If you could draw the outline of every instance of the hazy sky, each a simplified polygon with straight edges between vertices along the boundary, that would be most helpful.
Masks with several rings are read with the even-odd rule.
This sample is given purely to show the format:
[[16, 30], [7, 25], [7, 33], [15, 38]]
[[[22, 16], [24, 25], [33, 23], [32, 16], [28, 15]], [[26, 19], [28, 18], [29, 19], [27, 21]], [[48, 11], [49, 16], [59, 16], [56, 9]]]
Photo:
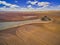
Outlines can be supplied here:
[[0, 10], [6, 10], [8, 7], [9, 10], [13, 10], [26, 9], [35, 9], [33, 10], [37, 9], [40, 10], [38, 9], [43, 10], [50, 10], [48, 9], [53, 10], [60, 10], [60, 0], [0, 0]]

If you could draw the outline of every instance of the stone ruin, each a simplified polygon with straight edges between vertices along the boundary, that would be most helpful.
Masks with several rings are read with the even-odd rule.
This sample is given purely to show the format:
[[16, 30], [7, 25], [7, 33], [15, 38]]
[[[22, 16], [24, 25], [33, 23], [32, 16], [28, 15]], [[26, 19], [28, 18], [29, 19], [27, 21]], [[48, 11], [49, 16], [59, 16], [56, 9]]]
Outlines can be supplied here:
[[43, 21], [51, 21], [51, 18], [47, 17], [49, 16], [45, 16], [40, 19]]

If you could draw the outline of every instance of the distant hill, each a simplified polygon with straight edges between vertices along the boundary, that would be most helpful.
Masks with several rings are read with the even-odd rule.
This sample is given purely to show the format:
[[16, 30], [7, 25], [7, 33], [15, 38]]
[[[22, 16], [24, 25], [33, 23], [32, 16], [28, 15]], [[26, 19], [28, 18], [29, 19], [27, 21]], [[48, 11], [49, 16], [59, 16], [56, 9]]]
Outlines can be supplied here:
[[[60, 11], [36, 11], [34, 12], [0, 12], [0, 22], [5, 21], [17, 21], [30, 19], [40, 18], [45, 15], [49, 16], [53, 15], [51, 16], [60, 16]], [[24, 16], [25, 16], [25, 17], [24, 18]], [[30, 16], [30, 17], [29, 18], [29, 16]]]

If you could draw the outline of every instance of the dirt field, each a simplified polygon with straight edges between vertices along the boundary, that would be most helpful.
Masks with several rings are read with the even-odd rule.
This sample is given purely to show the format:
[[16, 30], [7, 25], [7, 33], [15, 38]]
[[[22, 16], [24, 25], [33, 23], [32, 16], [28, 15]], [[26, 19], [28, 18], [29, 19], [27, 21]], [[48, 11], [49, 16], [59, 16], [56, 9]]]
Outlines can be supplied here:
[[[33, 23], [33, 24], [24, 25], [19, 27], [11, 28], [10, 29], [2, 30], [2, 31], [0, 31], [0, 45], [60, 45], [60, 11], [48, 11], [48, 12], [34, 12], [34, 13], [31, 12], [30, 13], [28, 12], [28, 13], [25, 13], [25, 16], [32, 16], [33, 15], [33, 16], [37, 16], [37, 18], [40, 18], [43, 17], [44, 15], [47, 15], [49, 17], [54, 19], [54, 21], [50, 23], [45, 24], [45, 23]], [[13, 14], [11, 12], [10, 13], [8, 13], [9, 15], [6, 16], [6, 15], [4, 15], [6, 12], [3, 13], [0, 13], [0, 16], [4, 17], [5, 16], [5, 18], [2, 18], [0, 17], [0, 21], [1, 19], [5, 19], [5, 20], [2, 21], [14, 21], [15, 20], [16, 21], [18, 20], [19, 21], [19, 20], [22, 20], [23, 18], [22, 19], [19, 19], [20, 17], [18, 16], [18, 17], [14, 17], [14, 15], [15, 13]], [[12, 14], [11, 17], [12, 17], [12, 19], [9, 18], [11, 13]], [[24, 15], [21, 14], [24, 14], [24, 13], [22, 13], [18, 15], [22, 15], [23, 17]], [[17, 12], [15, 16], [17, 16], [18, 13], [20, 13], [18, 12], [18, 13]], [[6, 17], [8, 17], [7, 19], [5, 19]], [[36, 18], [36, 17], [32, 18], [33, 19]], [[13, 18], [14, 17], [14, 20], [12, 20]], [[3, 14], [3, 16], [1, 14]], [[9, 20], [6, 20], [9, 19]], [[13, 15], [13, 16], [12, 16]], [[8, 16], [9, 16], [9, 17]], [[19, 17], [19, 18], [18, 17]], [[28, 18], [27, 18], [28, 19]], [[29, 18], [30, 19], [30, 18]], [[16, 20], [15, 19], [16, 19]], [[25, 20], [25, 19], [24, 20]]]

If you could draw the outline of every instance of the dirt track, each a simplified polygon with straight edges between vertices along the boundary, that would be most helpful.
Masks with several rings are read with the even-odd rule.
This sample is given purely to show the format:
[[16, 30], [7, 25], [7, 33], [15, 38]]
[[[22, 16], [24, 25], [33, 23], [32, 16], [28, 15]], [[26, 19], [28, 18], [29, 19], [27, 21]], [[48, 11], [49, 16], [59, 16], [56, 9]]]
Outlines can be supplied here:
[[24, 25], [28, 24], [37, 23], [48, 23], [53, 21], [43, 21], [40, 19], [34, 19], [32, 20], [27, 20], [23, 21], [11, 22], [0, 22], [0, 30], [2, 30], [15, 27]]

